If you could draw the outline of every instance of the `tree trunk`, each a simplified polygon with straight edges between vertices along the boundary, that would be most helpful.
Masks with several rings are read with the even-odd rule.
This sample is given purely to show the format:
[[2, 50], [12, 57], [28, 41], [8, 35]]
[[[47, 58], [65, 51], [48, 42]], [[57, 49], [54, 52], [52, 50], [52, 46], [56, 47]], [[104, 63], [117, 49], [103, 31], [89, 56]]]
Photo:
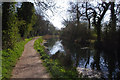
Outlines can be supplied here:
[[79, 19], [80, 19], [79, 15], [79, 11], [78, 2], [77, 5], [77, 10], [76, 8], [77, 13], [76, 18], [77, 16], [77, 26], [79, 26]]
[[99, 22], [96, 26], [97, 30], [97, 40], [99, 44], [101, 41], [101, 26]]
[[114, 32], [116, 29], [116, 17], [114, 7], [115, 6], [114, 2], [111, 2], [111, 23], [112, 31]]
[[87, 10], [88, 6], [87, 8], [87, 1], [86, 4], [86, 15], [88, 22], [88, 29], [90, 29], [91, 28], [90, 23], [90, 18], [88, 16]]
[[88, 19], [88, 27], [89, 31], [91, 28], [90, 23], [90, 19]]

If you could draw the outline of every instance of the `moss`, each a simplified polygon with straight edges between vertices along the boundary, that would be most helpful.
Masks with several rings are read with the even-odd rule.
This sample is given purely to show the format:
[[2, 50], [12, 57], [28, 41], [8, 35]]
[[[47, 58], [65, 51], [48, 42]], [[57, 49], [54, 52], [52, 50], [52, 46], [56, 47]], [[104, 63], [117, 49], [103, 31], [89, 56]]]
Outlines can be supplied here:
[[2, 50], [2, 79], [5, 80], [10, 78], [11, 77], [11, 73], [13, 69], [13, 68], [15, 65], [18, 59], [22, 54], [22, 53], [24, 50], [24, 46], [27, 42], [31, 40], [32, 38], [28, 39], [24, 39], [26, 40], [24, 41], [17, 42], [13, 48], [13, 49]]
[[68, 78], [66, 79], [71, 78], [77, 78], [78, 76], [78, 72], [77, 74], [76, 68], [72, 68], [71, 70], [67, 70], [62, 66], [61, 65], [58, 60], [54, 59], [56, 60], [51, 59], [48, 54], [46, 54], [44, 50], [45, 50], [44, 46], [43, 46], [39, 44], [43, 42], [43, 40], [41, 36], [40, 38], [36, 40], [34, 44], [34, 48], [40, 53], [40, 57], [43, 61], [43, 64], [51, 74], [54, 79], [57, 78]]

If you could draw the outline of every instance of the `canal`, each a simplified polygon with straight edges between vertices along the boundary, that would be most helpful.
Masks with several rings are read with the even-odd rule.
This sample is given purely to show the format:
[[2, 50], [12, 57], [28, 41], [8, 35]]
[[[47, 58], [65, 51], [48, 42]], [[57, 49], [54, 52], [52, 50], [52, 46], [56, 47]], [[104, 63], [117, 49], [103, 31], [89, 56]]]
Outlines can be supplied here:
[[51, 57], [51, 58], [55, 59], [59, 59], [62, 65], [69, 69], [72, 66], [77, 67], [78, 72], [83, 74], [85, 77], [94, 78], [94, 77], [101, 78], [101, 77], [104, 78], [116, 78], [120, 77], [120, 60], [117, 52], [106, 52], [102, 50], [97, 50], [92, 47], [93, 48], [89, 47], [80, 47], [79, 45], [73, 44], [68, 41], [64, 41], [54, 37], [54, 38], [47, 39], [47, 41], [48, 42], [44, 43], [44, 47], [45, 45], [48, 51], [48, 53]]

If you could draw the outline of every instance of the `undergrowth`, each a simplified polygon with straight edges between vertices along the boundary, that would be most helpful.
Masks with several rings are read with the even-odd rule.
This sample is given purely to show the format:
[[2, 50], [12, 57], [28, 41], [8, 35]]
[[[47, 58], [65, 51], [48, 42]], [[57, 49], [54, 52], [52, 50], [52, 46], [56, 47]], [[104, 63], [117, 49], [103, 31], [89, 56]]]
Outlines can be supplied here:
[[22, 54], [22, 53], [24, 50], [24, 45], [29, 41], [33, 39], [31, 37], [30, 39], [26, 39], [23, 41], [17, 42], [13, 48], [13, 49], [2, 50], [1, 53], [2, 51], [2, 80], [6, 80], [7, 78], [7, 80], [11, 77], [11, 73], [13, 69], [14, 66], [15, 68], [15, 65], [18, 59]]

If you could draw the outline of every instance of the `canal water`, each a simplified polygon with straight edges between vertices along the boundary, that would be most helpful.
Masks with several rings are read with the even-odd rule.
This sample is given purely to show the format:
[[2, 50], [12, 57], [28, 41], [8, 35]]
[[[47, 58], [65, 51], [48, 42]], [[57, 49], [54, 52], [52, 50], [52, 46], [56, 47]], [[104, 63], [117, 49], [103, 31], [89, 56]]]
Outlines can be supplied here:
[[[43, 45], [46, 46], [49, 53], [51, 57], [54, 56], [58, 59], [60, 59], [61, 63], [66, 67], [70, 67], [71, 65], [77, 67], [77, 69], [81, 71], [82, 69], [83, 71], [82, 75], [83, 74], [89, 76], [93, 76], [93, 74], [98, 74], [97, 76], [99, 77], [105, 78], [111, 78], [113, 79], [120, 78], [120, 56], [115, 52], [107, 52], [96, 50], [93, 48], [85, 47], [81, 47], [77, 45], [74, 45], [71, 43], [66, 42], [61, 40], [57, 38], [52, 38], [48, 39], [46, 43]], [[100, 76], [99, 76], [99, 74], [100, 72]]]

